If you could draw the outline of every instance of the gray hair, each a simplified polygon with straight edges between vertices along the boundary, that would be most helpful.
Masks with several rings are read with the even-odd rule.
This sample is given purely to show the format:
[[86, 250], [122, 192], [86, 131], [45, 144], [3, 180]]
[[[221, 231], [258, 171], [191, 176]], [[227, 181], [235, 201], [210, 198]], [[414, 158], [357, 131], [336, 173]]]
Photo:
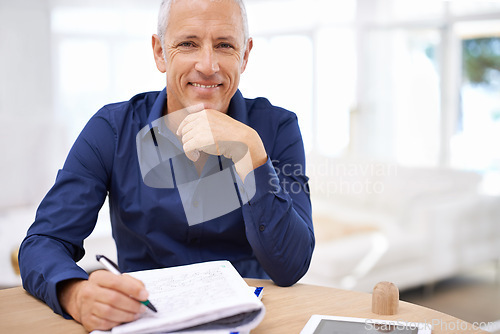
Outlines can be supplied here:
[[[178, 0], [162, 0], [159, 11], [158, 20], [157, 33], [160, 39], [162, 45], [164, 45], [164, 40], [166, 29], [168, 25], [168, 21], [172, 2]], [[243, 30], [244, 39], [245, 47], [249, 37], [248, 20], [245, 6], [242, 0], [228, 0], [236, 2], [239, 5], [242, 18]], [[220, 0], [209, 0], [212, 1], [222, 1]]]

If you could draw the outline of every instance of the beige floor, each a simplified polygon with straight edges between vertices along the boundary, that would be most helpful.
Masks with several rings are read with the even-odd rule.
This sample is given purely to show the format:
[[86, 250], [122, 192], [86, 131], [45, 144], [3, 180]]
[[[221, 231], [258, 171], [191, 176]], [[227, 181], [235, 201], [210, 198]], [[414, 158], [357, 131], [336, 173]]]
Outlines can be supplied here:
[[494, 333], [500, 333], [500, 286], [494, 264], [488, 264], [477, 268], [472, 272], [464, 273], [454, 278], [436, 283], [432, 290], [428, 288], [419, 288], [401, 292], [400, 299], [434, 309], [443, 312], [472, 323], [495, 323], [490, 325], [490, 328], [494, 327]]

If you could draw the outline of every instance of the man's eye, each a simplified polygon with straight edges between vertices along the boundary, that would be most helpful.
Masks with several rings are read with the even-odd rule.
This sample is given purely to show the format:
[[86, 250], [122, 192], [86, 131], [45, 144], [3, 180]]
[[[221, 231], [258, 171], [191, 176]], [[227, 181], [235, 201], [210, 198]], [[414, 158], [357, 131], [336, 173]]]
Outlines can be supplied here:
[[234, 48], [231, 44], [227, 43], [222, 43], [217, 46], [220, 48]]
[[187, 48], [194, 47], [194, 43], [190, 42], [182, 42], [178, 44], [178, 48], [179, 47]]

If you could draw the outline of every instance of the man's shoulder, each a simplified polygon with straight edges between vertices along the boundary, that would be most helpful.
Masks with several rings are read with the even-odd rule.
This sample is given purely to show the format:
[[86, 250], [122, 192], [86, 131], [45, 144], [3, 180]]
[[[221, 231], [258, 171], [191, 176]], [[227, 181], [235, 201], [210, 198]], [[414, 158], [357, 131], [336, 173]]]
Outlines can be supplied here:
[[110, 103], [105, 105], [96, 113], [95, 117], [103, 118], [110, 122], [116, 126], [124, 125], [130, 121], [140, 124], [146, 124], [146, 121], [160, 91], [151, 91], [137, 94], [130, 99], [125, 101]]
[[160, 92], [161, 91], [148, 91], [150, 92], [145, 92], [137, 94], [127, 101], [116, 102], [105, 105], [103, 109], [110, 111], [116, 112], [128, 110], [143, 111], [149, 111], [153, 105]]
[[258, 97], [256, 98], [245, 98], [246, 107], [250, 115], [261, 116], [265, 112], [267, 120], [271, 119], [282, 120], [293, 118], [292, 119], [296, 118], [296, 114], [289, 110], [279, 106], [272, 104], [267, 98], [263, 97]]

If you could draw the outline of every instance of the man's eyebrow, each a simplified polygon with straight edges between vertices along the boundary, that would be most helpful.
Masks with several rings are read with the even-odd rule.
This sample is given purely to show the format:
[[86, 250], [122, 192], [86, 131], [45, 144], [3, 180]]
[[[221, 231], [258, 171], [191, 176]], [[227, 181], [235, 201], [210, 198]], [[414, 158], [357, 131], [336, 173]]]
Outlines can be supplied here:
[[[216, 38], [215, 40], [220, 41], [228, 41], [233, 43], [237, 43], [238, 42], [238, 38], [229, 35], [227, 36], [221, 36]], [[182, 35], [175, 39], [178, 40], [186, 40], [197, 39], [200, 37], [197, 35]]]
[[221, 36], [216, 39], [218, 40], [222, 40], [220, 39], [228, 40], [232, 40], [236, 39], [232, 36]]
[[218, 41], [226, 41], [237, 44], [238, 42], [238, 38], [237, 38], [233, 36], [222, 36], [215, 39]]
[[180, 36], [179, 39], [195, 39], [199, 37], [196, 35], [187, 35], [185, 36]]

